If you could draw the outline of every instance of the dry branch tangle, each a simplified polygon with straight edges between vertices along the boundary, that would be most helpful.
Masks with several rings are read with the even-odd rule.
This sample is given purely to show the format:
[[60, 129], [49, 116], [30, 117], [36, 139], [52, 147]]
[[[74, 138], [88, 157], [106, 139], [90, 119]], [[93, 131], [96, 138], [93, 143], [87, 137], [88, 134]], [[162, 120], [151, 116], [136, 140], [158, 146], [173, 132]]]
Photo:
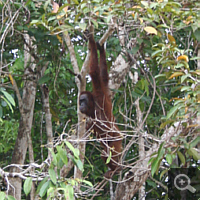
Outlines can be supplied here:
[[[137, 193], [139, 189], [142, 185], [146, 181], [150, 174], [150, 166], [141, 166], [142, 161], [140, 160], [136, 165], [125, 174], [122, 181], [117, 185], [115, 193], [115, 200], [129, 200]], [[159, 142], [155, 143], [151, 148], [150, 150], [146, 151], [146, 154], [144, 158], [143, 159], [148, 162], [148, 161], [153, 153], [158, 151], [160, 144], [165, 141], [166, 143], [165, 145], [169, 147], [171, 145], [173, 145], [170, 140], [170, 138], [177, 134], [183, 127], [181, 125], [179, 126], [175, 126], [177, 127], [172, 126], [164, 132], [164, 133]]]

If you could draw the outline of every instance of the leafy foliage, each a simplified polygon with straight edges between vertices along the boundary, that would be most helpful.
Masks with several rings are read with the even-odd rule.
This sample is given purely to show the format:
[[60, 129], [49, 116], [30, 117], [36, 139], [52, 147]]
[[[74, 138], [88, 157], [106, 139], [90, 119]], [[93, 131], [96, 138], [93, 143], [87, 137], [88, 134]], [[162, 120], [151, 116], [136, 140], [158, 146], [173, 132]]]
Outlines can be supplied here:
[[[79, 157], [79, 150], [73, 147], [70, 143], [66, 141], [65, 144], [59, 145], [56, 146], [57, 152], [58, 153], [54, 153], [52, 149], [48, 149], [51, 151], [52, 158], [52, 162], [50, 167], [48, 171], [49, 176], [43, 179], [39, 184], [37, 188], [37, 192], [40, 196], [42, 199], [51, 198], [58, 198], [63, 197], [66, 199], [74, 199], [74, 191], [73, 187], [79, 185], [77, 184], [81, 182], [91, 187], [94, 186], [89, 181], [83, 180], [77, 180], [79, 179], [74, 180], [70, 178], [64, 179], [60, 175], [60, 171], [64, 164], [67, 166], [68, 160], [67, 154], [66, 147], [70, 149], [70, 150], [73, 154], [74, 155], [68, 154], [69, 158], [73, 160], [73, 161], [77, 166], [80, 170], [83, 170], [83, 165]], [[29, 187], [31, 183], [31, 179], [29, 179], [25, 181], [24, 185], [24, 189], [26, 194], [30, 192]]]

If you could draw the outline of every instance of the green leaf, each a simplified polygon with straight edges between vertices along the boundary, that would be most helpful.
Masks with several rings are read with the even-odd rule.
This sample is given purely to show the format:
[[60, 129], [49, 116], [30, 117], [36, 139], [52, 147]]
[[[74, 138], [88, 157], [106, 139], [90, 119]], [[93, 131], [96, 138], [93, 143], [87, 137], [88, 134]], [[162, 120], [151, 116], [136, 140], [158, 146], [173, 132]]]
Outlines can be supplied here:
[[4, 192], [0, 192], [0, 200], [4, 200], [6, 195], [5, 194]]
[[51, 0], [47, 0], [44, 5], [44, 8], [45, 12], [48, 6], [51, 2]]
[[58, 153], [58, 154], [62, 160], [65, 165], [67, 166], [68, 162], [68, 157], [67, 159], [66, 151], [60, 146], [56, 146]]
[[75, 162], [80, 171], [83, 171], [83, 164], [79, 158], [78, 160], [76, 159], [75, 158]]
[[91, 19], [92, 23], [94, 24], [95, 28], [98, 28], [98, 24], [95, 20]]
[[25, 6], [27, 6], [33, 1], [31, 0], [27, 0], [25, 4]]
[[193, 57], [191, 58], [189, 59], [191, 60], [200, 60], [200, 57]]
[[47, 197], [51, 196], [49, 195], [53, 193], [54, 193], [55, 189], [54, 187], [50, 187], [47, 191]]
[[66, 185], [67, 194], [66, 192], [65, 194], [65, 198], [69, 200], [74, 200], [74, 190], [72, 186], [68, 184], [69, 185]]
[[[13, 63], [13, 67], [12, 65], [11, 68], [14, 72], [17, 71], [25, 69], [24, 68], [24, 62], [22, 58], [21, 57], [16, 59], [14, 65]], [[23, 28], [22, 30], [24, 30], [24, 25]]]
[[57, 166], [57, 160], [56, 155], [53, 150], [54, 149], [49, 148], [47, 149], [51, 152], [53, 159], [53, 161], [52, 161], [55, 166]]
[[49, 75], [45, 75], [38, 80], [38, 84], [41, 85], [48, 82], [50, 79], [51, 81], [51, 77]]
[[41, 188], [39, 193], [40, 197], [44, 197], [48, 189], [49, 185], [50, 182], [48, 180], [47, 182], [43, 184]]
[[145, 8], [149, 8], [149, 3], [146, 1], [141, 1], [141, 3]]
[[78, 156], [77, 155], [77, 151], [76, 153], [75, 148], [71, 145], [72, 144], [67, 141], [65, 141], [65, 143], [67, 146], [73, 153], [75, 157], [80, 157]]
[[74, 3], [78, 5], [79, 3], [79, 1], [77, 0], [72, 0]]
[[179, 158], [183, 165], [185, 165], [185, 157], [179, 150], [177, 153]]
[[15, 106], [15, 102], [12, 96], [7, 92], [3, 90], [1, 90], [1, 91], [9, 102], [14, 106]]
[[106, 23], [109, 23], [110, 21], [113, 17], [114, 16], [110, 14], [105, 18], [104, 19]]
[[199, 136], [193, 140], [189, 145], [190, 148], [194, 147], [198, 144], [200, 143], [200, 136]]
[[73, 152], [74, 152], [74, 148], [71, 143], [70, 143], [67, 141], [65, 141], [65, 143], [69, 149]]
[[49, 177], [45, 177], [39, 184], [37, 188], [36, 194], [37, 193], [38, 194], [39, 193], [41, 188], [42, 188], [43, 184], [47, 182], [48, 178]]
[[91, 187], [93, 187], [93, 185], [90, 181], [84, 180], [82, 180], [82, 182], [90, 186]]
[[181, 88], [181, 92], [186, 91], [191, 91], [191, 87], [189, 86], [184, 86]]
[[185, 80], [186, 79], [192, 75], [190, 74], [185, 74], [187, 75], [183, 75], [181, 78], [181, 82], [182, 84]]
[[160, 78], [166, 78], [166, 75], [164, 74], [160, 74], [158, 75], [157, 76], [156, 74], [155, 79]]
[[148, 88], [149, 84], [147, 80], [144, 81], [145, 90], [147, 94], [148, 97], [149, 95], [149, 86]]
[[41, 20], [33, 20], [30, 22], [30, 26], [31, 25], [37, 24], [35, 25], [40, 24], [41, 24]]
[[60, 170], [64, 165], [64, 164], [63, 160], [62, 160], [60, 155], [58, 154], [56, 154], [57, 158], [57, 168], [59, 172]]
[[75, 148], [74, 151], [74, 156], [77, 158], [79, 158], [80, 153], [79, 149]]
[[178, 112], [178, 111], [180, 107], [180, 105], [179, 105], [172, 107], [168, 113], [166, 119], [168, 119], [177, 112]]
[[79, 27], [84, 31], [86, 30], [87, 24], [85, 23], [79, 23]]
[[166, 169], [162, 171], [160, 175], [160, 179], [162, 179], [163, 175], [167, 173], [168, 171], [168, 169]]
[[161, 123], [160, 128], [161, 129], [165, 128], [166, 126], [167, 125], [175, 121], [173, 120], [166, 120], [165, 122]]
[[137, 45], [131, 50], [133, 51], [131, 51], [134, 56], [138, 51], [140, 47], [141, 46]]
[[155, 182], [151, 180], [147, 179], [149, 180], [146, 181], [149, 186], [156, 188], [157, 186]]
[[167, 154], [166, 156], [166, 160], [171, 166], [173, 159], [171, 154]]
[[158, 51], [154, 51], [151, 56], [153, 57], [151, 58], [153, 58], [158, 55], [162, 55], [163, 51], [164, 50], [156, 50]]
[[183, 67], [184, 67], [183, 63], [176, 63], [178, 64], [174, 66], [175, 69], [179, 69]]
[[163, 147], [165, 143], [164, 141], [162, 144], [161, 142], [161, 144], [158, 151], [158, 156], [157, 156], [159, 160], [162, 159], [165, 152], [165, 149]]
[[190, 156], [193, 156], [194, 160], [200, 160], [200, 154], [197, 154], [199, 153], [195, 150], [197, 149], [191, 148], [189, 149], [187, 150], [189, 151], [187, 151]]
[[[78, 186], [79, 182], [80, 182], [79, 179], [74, 180], [76, 179], [69, 179], [67, 180], [70, 185], [73, 186]], [[63, 187], [67, 186], [66, 185], [65, 183]]]
[[32, 186], [32, 178], [30, 177], [26, 179], [23, 186], [24, 191], [26, 195], [26, 196], [30, 193]]
[[159, 159], [157, 158], [152, 162], [151, 169], [151, 173], [152, 177], [153, 177], [159, 166]]
[[7, 195], [7, 200], [16, 200], [14, 197], [9, 195], [8, 197]]
[[106, 165], [107, 164], [110, 162], [112, 155], [111, 149], [109, 152], [109, 155], [106, 161]]
[[2, 99], [4, 99], [4, 100], [7, 104], [11, 110], [12, 114], [14, 112], [12, 106], [7, 99], [3, 96], [2, 95]]
[[76, 15], [75, 16], [74, 22], [77, 22], [82, 13], [79, 13]]
[[56, 20], [58, 18], [55, 16], [51, 16], [53, 17], [49, 17], [47, 21], [49, 22], [52, 21]]
[[55, 171], [54, 170], [50, 168], [48, 171], [52, 182], [56, 185], [57, 180]]
[[[195, 29], [194, 35], [199, 42], [200, 42], [200, 29], [199, 27], [196, 31]], [[198, 22], [199, 24], [199, 21]]]
[[148, 164], [152, 163], [157, 157], [151, 157], [148, 162]]
[[58, 26], [51, 30], [53, 32], [55, 32], [60, 30], [67, 31], [73, 28], [72, 26], [68, 25], [60, 25], [62, 26]]

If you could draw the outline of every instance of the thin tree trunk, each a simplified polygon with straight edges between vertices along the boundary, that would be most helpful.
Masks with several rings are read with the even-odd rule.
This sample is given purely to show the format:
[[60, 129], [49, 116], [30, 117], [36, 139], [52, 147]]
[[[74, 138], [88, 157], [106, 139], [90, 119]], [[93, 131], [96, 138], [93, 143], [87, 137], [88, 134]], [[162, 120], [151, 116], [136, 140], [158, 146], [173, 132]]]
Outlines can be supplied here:
[[[22, 108], [20, 109], [20, 113], [21, 115], [19, 127], [18, 134], [15, 145], [11, 163], [18, 164], [24, 164], [25, 159], [28, 145], [31, 141], [32, 140], [28, 140], [28, 135], [29, 137], [31, 136], [31, 132], [33, 116], [35, 101], [36, 91], [37, 81], [37, 77], [34, 72], [35, 66], [37, 66], [33, 63], [34, 59], [30, 56], [29, 52], [29, 48], [26, 44], [29, 44], [31, 47], [31, 40], [29, 36], [30, 35], [25, 34], [24, 36], [26, 41], [26, 43], [24, 46], [25, 49], [24, 62], [25, 69], [24, 74], [25, 78], [23, 91], [22, 104]], [[19, 178], [13, 178], [9, 180], [11, 185], [9, 192], [9, 194], [13, 195], [17, 200], [21, 200], [21, 194], [22, 180]], [[19, 169], [15, 168], [11, 168], [10, 171], [13, 172], [19, 172]]]
[[[143, 161], [143, 159], [145, 156], [144, 140], [143, 135], [140, 135], [139, 138], [138, 142], [139, 148], [139, 158], [141, 161], [141, 168], [148, 168], [147, 162], [145, 162], [145, 158]], [[139, 99], [137, 99], [135, 103], [136, 107], [137, 119], [137, 123], [138, 127], [140, 127], [143, 131], [143, 127], [141, 127], [141, 126], [143, 119], [143, 115], [140, 109], [139, 103]], [[145, 183], [144, 181], [142, 185], [139, 189], [139, 200], [145, 200]]]
[[[28, 134], [30, 137], [31, 133], [32, 123], [33, 118], [33, 114], [35, 102], [36, 88], [36, 82], [34, 77], [34, 73], [30, 73], [30, 72], [27, 67], [25, 71], [25, 75], [29, 73], [27, 80], [25, 81], [25, 85], [23, 91], [23, 96], [22, 100], [23, 104], [23, 113], [21, 113], [21, 117], [19, 126], [18, 137], [17, 137], [15, 145], [11, 163], [18, 164], [24, 164], [24, 162], [27, 150], [28, 142], [30, 142], [31, 140], [28, 141]], [[13, 195], [14, 195], [17, 200], [21, 200], [21, 183], [22, 183], [21, 179], [17, 178], [11, 180], [11, 184], [15, 189], [15, 193], [13, 189], [11, 193]], [[10, 172], [15, 172], [20, 171], [16, 168], [12, 168]]]
[[[75, 80], [78, 90], [78, 98], [79, 96], [81, 91], [84, 91], [86, 86], [86, 82], [85, 78], [84, 78], [87, 72], [87, 70], [89, 59], [88, 54], [83, 65], [82, 69], [81, 74], [80, 74], [77, 60], [75, 54], [74, 48], [72, 42], [71, 44], [71, 39], [68, 33], [64, 33], [64, 39], [67, 45], [70, 55], [71, 62], [73, 66], [74, 72], [77, 76], [76, 76]], [[84, 164], [85, 150], [86, 142], [80, 140], [84, 138], [85, 130], [85, 125], [84, 116], [79, 110], [79, 97], [77, 100], [77, 105], [78, 121], [77, 134], [78, 144], [78, 148], [80, 152], [80, 159], [83, 164]], [[75, 165], [74, 172], [74, 178], [78, 178], [81, 179], [82, 177], [82, 173]], [[80, 76], [79, 78], [77, 77]], [[81, 76], [81, 80], [80, 78]]]
[[[47, 143], [49, 148], [53, 148], [53, 136], [52, 123], [52, 119], [50, 111], [49, 98], [49, 90], [47, 86], [43, 85], [41, 87], [43, 103], [43, 106], [45, 114], [46, 127], [47, 137]], [[48, 157], [50, 157], [50, 152], [48, 152]]]
[[[32, 143], [31, 132], [29, 132], [28, 137], [28, 143], [29, 157], [30, 164], [33, 163], [34, 163], [34, 154], [33, 147]], [[35, 196], [35, 184], [33, 181], [32, 186], [30, 194], [30, 200], [34, 200]], [[32, 168], [30, 172], [32, 174], [34, 174], [34, 168]]]

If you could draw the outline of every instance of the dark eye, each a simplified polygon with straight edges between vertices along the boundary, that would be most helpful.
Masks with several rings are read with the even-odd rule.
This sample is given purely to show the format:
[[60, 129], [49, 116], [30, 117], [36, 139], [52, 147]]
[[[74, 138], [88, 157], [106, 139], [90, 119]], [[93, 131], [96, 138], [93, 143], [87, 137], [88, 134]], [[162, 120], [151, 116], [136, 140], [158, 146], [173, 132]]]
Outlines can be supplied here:
[[84, 99], [81, 99], [80, 101], [80, 105], [86, 105], [87, 103], [88, 102]]

